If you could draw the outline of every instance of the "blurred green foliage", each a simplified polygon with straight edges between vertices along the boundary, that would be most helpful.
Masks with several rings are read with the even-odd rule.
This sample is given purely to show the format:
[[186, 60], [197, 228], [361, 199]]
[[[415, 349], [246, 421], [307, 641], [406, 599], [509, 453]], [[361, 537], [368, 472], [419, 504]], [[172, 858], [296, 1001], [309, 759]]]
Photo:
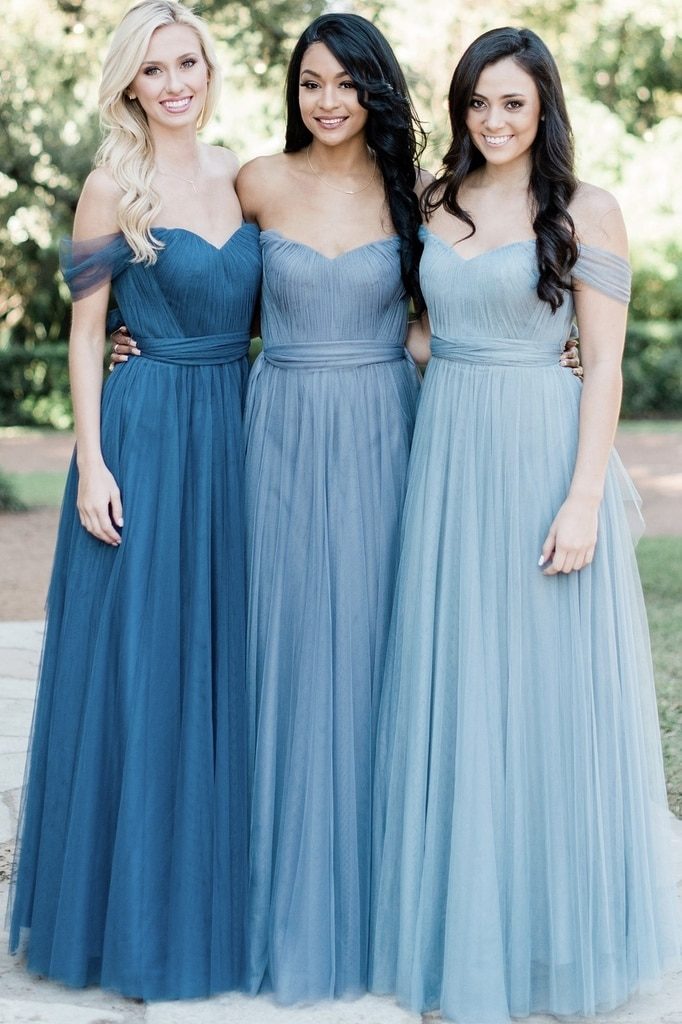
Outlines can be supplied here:
[[[433, 0], [361, 0], [342, 5], [374, 19], [394, 44], [431, 137], [424, 164], [434, 170], [448, 138], [445, 98], [455, 59], [478, 32], [505, 23], [529, 25], [543, 36], [557, 57], [567, 91], [577, 139], [580, 176], [614, 191], [623, 206], [631, 237], [634, 275], [632, 320], [682, 321], [682, 195], [676, 175], [682, 162], [682, 9], [676, 0], [536, 0], [491, 0], [482, 6], [475, 0], [449, 5]], [[1, 371], [0, 419], [62, 424], [70, 414], [63, 395], [65, 358], [60, 347], [69, 332], [69, 299], [58, 271], [58, 239], [69, 234], [80, 187], [88, 172], [99, 137], [96, 101], [99, 70], [110, 31], [129, 5], [127, 0], [5, 0], [3, 7], [3, 45], [0, 49], [0, 339]], [[324, 9], [324, 0], [206, 0], [198, 6], [212, 25], [226, 79], [221, 109], [205, 137], [232, 147], [244, 158], [282, 148], [282, 90], [287, 57], [293, 40], [309, 20]], [[662, 382], [664, 365], [679, 381], [680, 333], [675, 326], [664, 343], [659, 327], [641, 332], [637, 326], [626, 362], [626, 393], [649, 394], [652, 405], [636, 412], [667, 408], [677, 384], [662, 395], [642, 382], [649, 372]]]
[[682, 320], [674, 321], [629, 322], [623, 365], [624, 389], [623, 393], [622, 416], [632, 418], [653, 414], [661, 416], [679, 417], [682, 406]]

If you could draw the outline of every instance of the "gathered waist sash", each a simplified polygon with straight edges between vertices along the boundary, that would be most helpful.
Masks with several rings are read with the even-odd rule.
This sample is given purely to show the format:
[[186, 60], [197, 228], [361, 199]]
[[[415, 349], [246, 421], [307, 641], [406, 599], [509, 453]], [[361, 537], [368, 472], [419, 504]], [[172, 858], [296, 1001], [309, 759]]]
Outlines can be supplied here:
[[243, 358], [248, 352], [250, 341], [249, 331], [240, 331], [206, 336], [166, 338], [138, 338], [138, 345], [144, 357], [158, 362], [191, 366], [228, 364]]
[[431, 340], [431, 353], [433, 357], [473, 364], [511, 366], [518, 367], [559, 365], [560, 350], [538, 349], [538, 342], [534, 340], [514, 338], [472, 337], [444, 338], [433, 336]]
[[375, 340], [355, 340], [321, 343], [296, 342], [284, 345], [265, 345], [263, 349], [263, 359], [274, 366], [284, 369], [333, 369], [355, 367], [377, 363], [391, 362], [406, 358], [406, 351], [402, 343], [379, 343]]

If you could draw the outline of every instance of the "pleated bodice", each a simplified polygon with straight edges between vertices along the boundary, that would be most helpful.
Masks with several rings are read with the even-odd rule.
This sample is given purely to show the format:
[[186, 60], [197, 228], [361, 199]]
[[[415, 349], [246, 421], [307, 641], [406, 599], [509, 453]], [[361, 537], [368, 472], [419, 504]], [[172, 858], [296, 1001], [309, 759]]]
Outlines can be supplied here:
[[[432, 352], [435, 356], [506, 365], [556, 365], [570, 332], [574, 314], [572, 294], [567, 292], [562, 306], [554, 314], [548, 303], [540, 300], [536, 291], [538, 276], [535, 240], [520, 241], [496, 248], [467, 259], [461, 257], [456, 248], [426, 229], [421, 229], [425, 245], [420, 271], [433, 334]], [[629, 299], [630, 270], [627, 262], [612, 254], [591, 246], [581, 246], [578, 259], [572, 271], [573, 278], [599, 288], [602, 292], [622, 301]], [[490, 287], [494, 287], [495, 302], [489, 301]]]
[[[257, 241], [257, 227], [244, 223], [218, 248], [199, 235], [181, 228], [154, 228], [154, 235], [165, 244], [154, 266], [131, 262], [131, 251], [122, 234], [77, 243], [62, 243], [62, 264], [65, 277], [76, 299], [88, 294], [109, 278], [123, 320], [140, 347], [144, 357], [173, 362], [226, 362], [244, 356], [248, 350], [251, 320], [260, 282], [260, 257]], [[194, 339], [197, 344], [180, 348], [176, 339]]]
[[262, 328], [264, 354], [267, 361], [298, 367], [321, 368], [323, 364], [334, 367], [405, 358], [403, 348], [406, 331], [406, 299], [396, 255], [399, 241], [395, 235], [353, 249], [334, 258], [329, 258], [305, 244], [289, 239], [271, 229], [261, 232], [263, 257]]

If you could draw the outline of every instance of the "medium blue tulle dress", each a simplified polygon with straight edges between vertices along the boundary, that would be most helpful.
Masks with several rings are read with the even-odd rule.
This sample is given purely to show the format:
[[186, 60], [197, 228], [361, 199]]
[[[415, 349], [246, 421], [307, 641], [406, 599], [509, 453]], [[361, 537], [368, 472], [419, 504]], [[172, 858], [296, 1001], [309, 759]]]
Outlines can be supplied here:
[[404, 351], [407, 304], [401, 279], [398, 238], [388, 237], [331, 259], [270, 229], [262, 232], [263, 262], [262, 330], [264, 349], [250, 376], [246, 413], [247, 572], [249, 580], [248, 678], [251, 724], [252, 788], [251, 868], [248, 924], [250, 989], [271, 989], [278, 1000], [290, 1002], [357, 994], [367, 988], [373, 759], [376, 723], [397, 560], [398, 536], [418, 387], [417, 373]]
[[[537, 565], [545, 535], [568, 491], [577, 449], [580, 384], [558, 361], [574, 310], [570, 294], [556, 315], [538, 297], [534, 242], [506, 246], [467, 260], [427, 231], [420, 273], [434, 334], [412, 448], [399, 573], [381, 711], [377, 754], [376, 899], [372, 986], [417, 1009], [437, 1008], [460, 1024], [498, 1024], [533, 1013], [588, 1014], [615, 1007], [678, 955], [674, 889], [666, 860], [669, 828], [646, 619], [626, 510], [633, 494], [615, 452], [608, 470], [594, 563], [576, 574], [545, 577]], [[623, 302], [629, 295], [629, 270], [624, 260], [584, 245], [573, 278]]]
[[74, 986], [96, 984], [147, 1000], [199, 996], [243, 985], [247, 843], [242, 418], [250, 324], [261, 277], [257, 230], [245, 224], [220, 249], [185, 229], [154, 229], [165, 246], [154, 267], [134, 263], [122, 235], [65, 248], [64, 271], [76, 300], [110, 277], [120, 312], [144, 353], [111, 374], [102, 393], [102, 448], [105, 461], [121, 488], [125, 523], [120, 548], [105, 545], [82, 529], [76, 510], [77, 470], [73, 462], [67, 482], [47, 607], [47, 626], [20, 829], [11, 918], [10, 949], [26, 947], [28, 969]]

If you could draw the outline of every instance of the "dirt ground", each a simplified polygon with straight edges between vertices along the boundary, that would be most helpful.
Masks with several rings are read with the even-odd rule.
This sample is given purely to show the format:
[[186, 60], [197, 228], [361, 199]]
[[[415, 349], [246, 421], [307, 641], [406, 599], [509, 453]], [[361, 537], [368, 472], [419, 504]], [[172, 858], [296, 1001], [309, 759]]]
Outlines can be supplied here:
[[[0, 622], [42, 619], [59, 513], [57, 508], [38, 508], [24, 513], [0, 513]], [[682, 534], [682, 430], [665, 431], [659, 428], [649, 433], [625, 429], [618, 432], [617, 448], [643, 499], [647, 536]], [[0, 437], [0, 466], [9, 473], [66, 472], [74, 441], [70, 434], [32, 433]]]

